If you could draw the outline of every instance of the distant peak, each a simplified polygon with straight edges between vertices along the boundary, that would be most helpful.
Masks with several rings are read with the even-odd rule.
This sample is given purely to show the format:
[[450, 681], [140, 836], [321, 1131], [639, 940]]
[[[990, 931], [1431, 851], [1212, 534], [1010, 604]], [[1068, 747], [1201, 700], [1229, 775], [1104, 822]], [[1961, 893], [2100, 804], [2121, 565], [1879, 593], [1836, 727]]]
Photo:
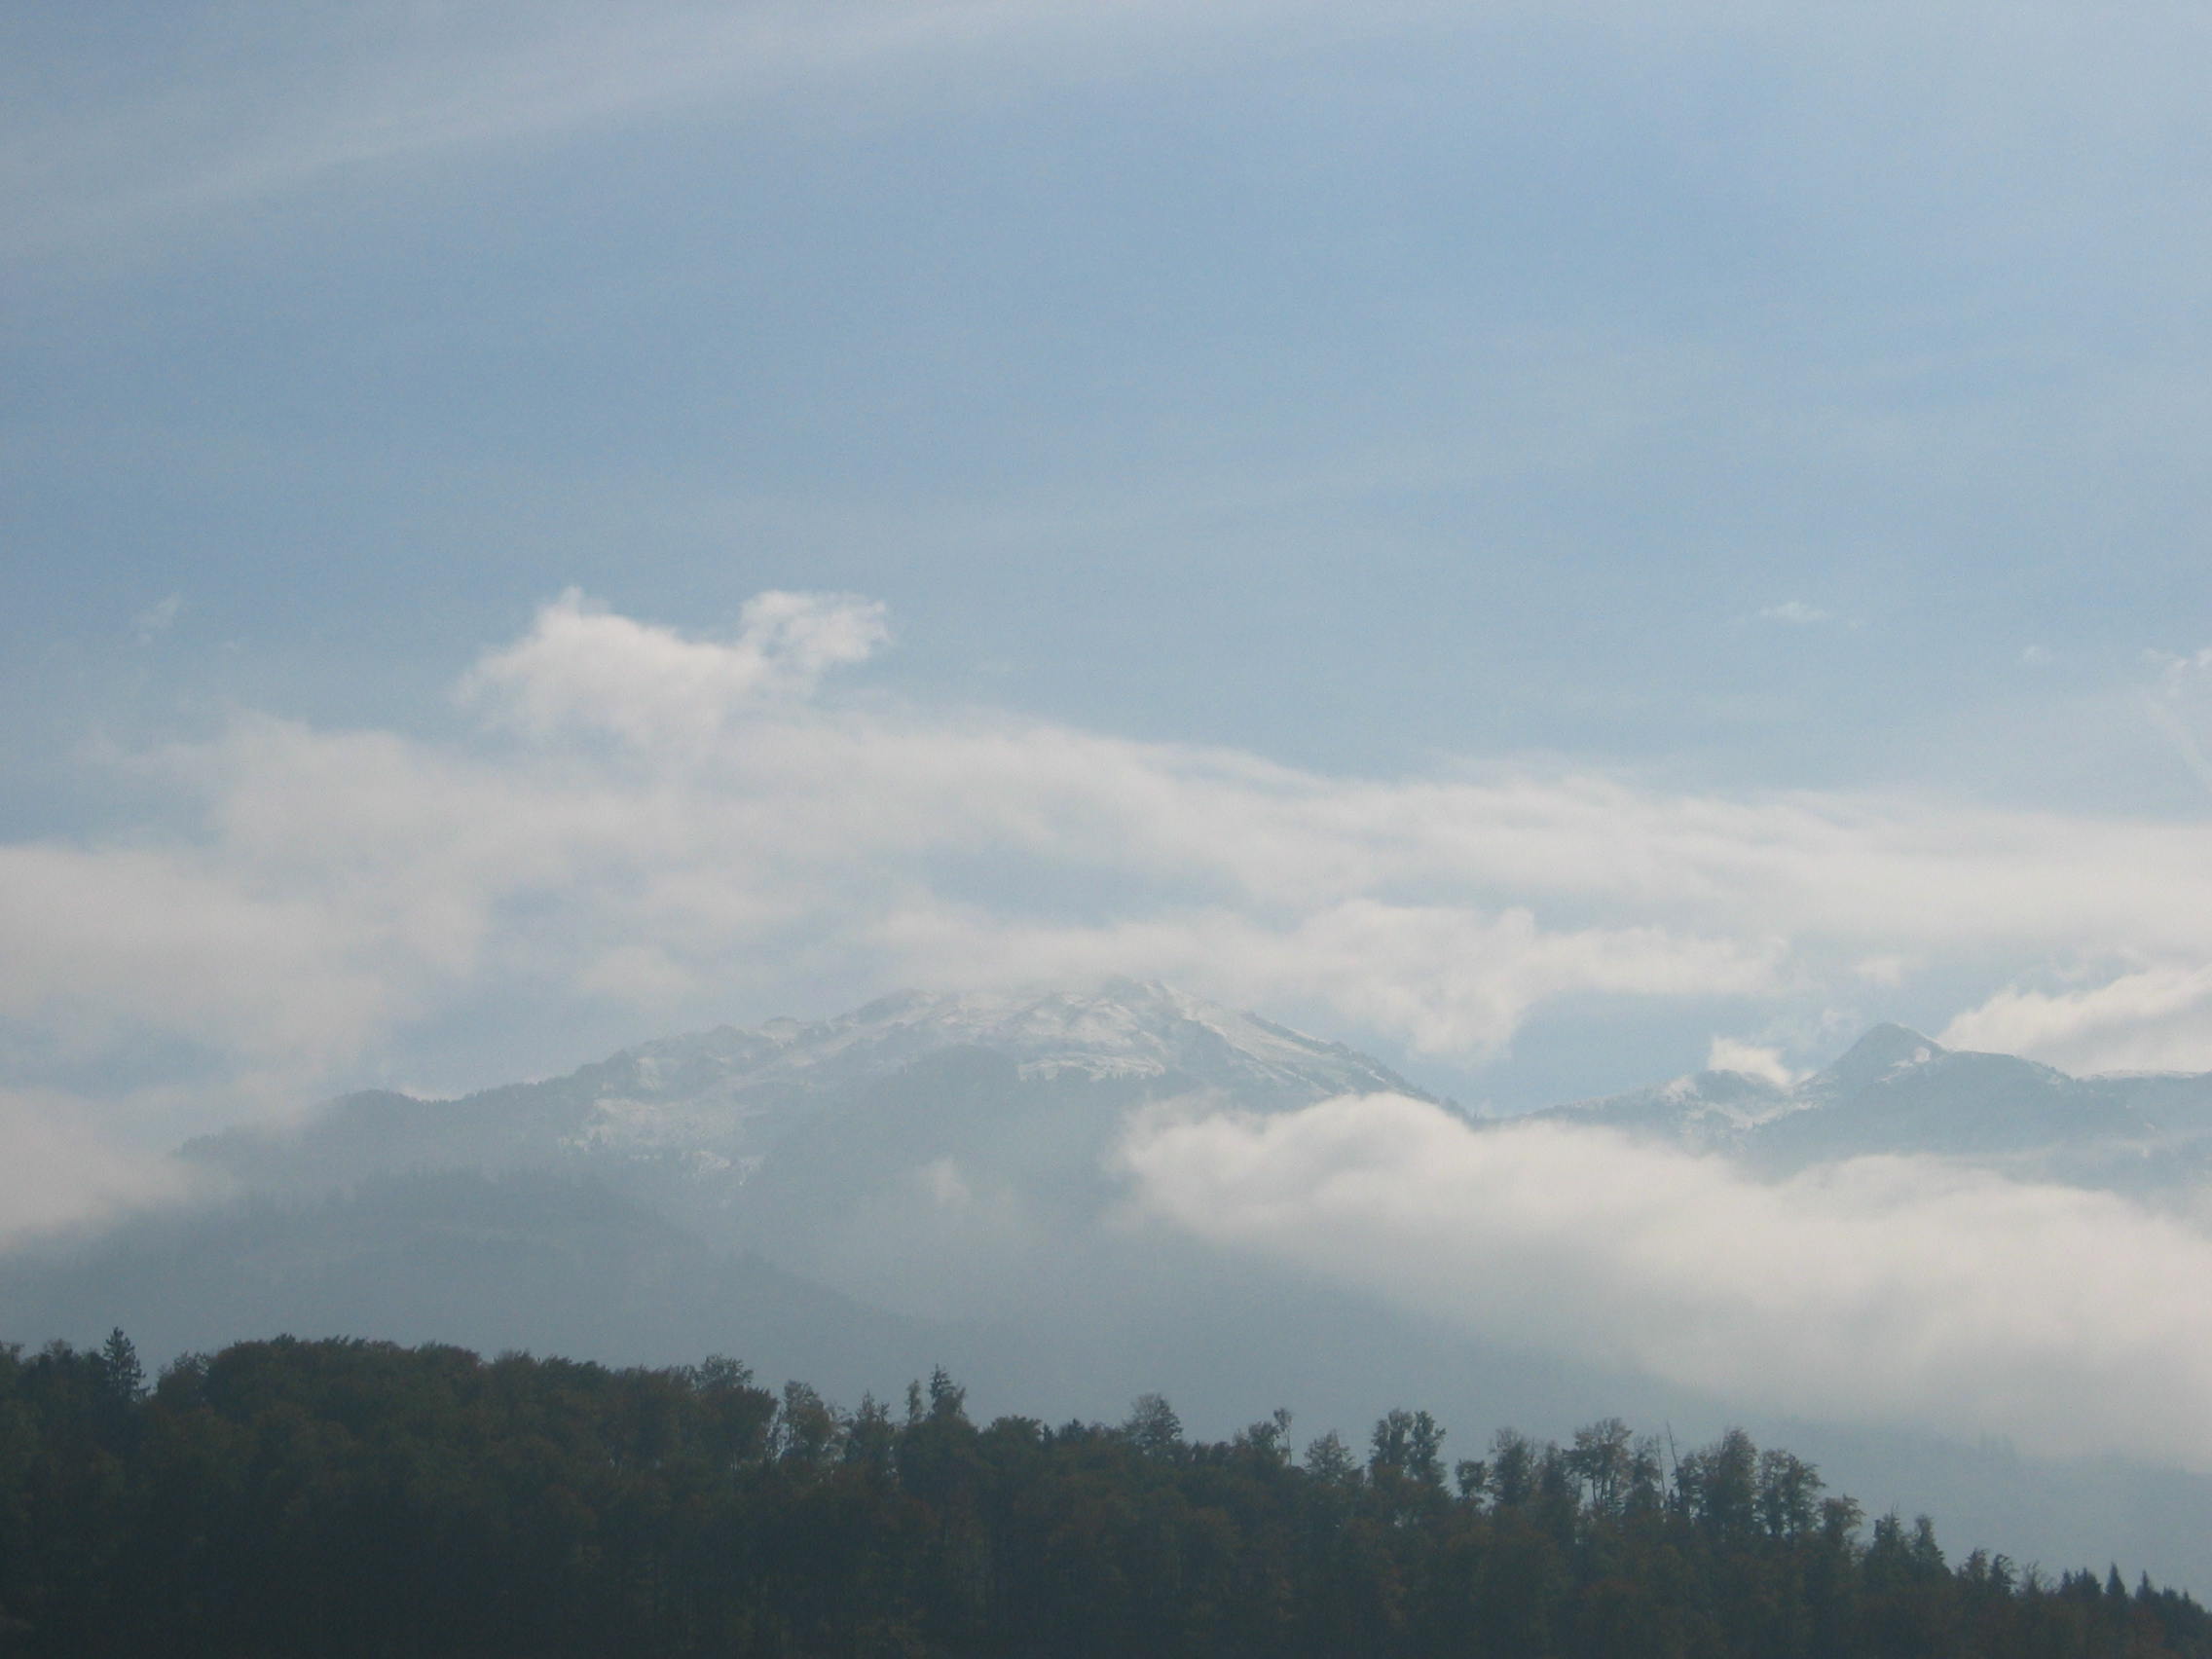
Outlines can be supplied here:
[[1109, 977], [1090, 979], [1035, 981], [1024, 984], [956, 990], [902, 989], [886, 994], [840, 1017], [859, 1022], [955, 1016], [985, 1011], [1089, 1006], [1165, 1007], [1198, 1006], [1198, 1000], [1153, 980]]
[[924, 1056], [944, 1050], [986, 1050], [1007, 1056], [1027, 1079], [1178, 1080], [1190, 1088], [1262, 1088], [1273, 1097], [1386, 1092], [1424, 1097], [1423, 1092], [1372, 1057], [1147, 978], [1104, 977], [993, 989], [897, 991], [830, 1019], [805, 1023], [780, 1020], [758, 1030], [669, 1038], [637, 1051], [653, 1074], [637, 1085], [659, 1100], [711, 1088], [719, 1100], [743, 1090], [770, 1086], [840, 1087], [858, 1078], [889, 1075]]
[[1125, 976], [1109, 976], [1095, 978], [1049, 981], [1020, 987], [1004, 994], [1070, 1005], [1110, 1005], [1136, 1008], [1161, 1008], [1180, 1011], [1195, 1007], [1212, 1007], [1201, 999], [1154, 979], [1142, 979]]
[[1894, 1063], [1912, 1060], [1918, 1051], [1925, 1051], [1931, 1056], [1944, 1052], [1941, 1047], [1922, 1033], [1900, 1024], [1886, 1022], [1870, 1027], [1847, 1052], [1845, 1057], [1860, 1056], [1884, 1058]]
[[1820, 1075], [1820, 1080], [1854, 1089], [1909, 1066], [1920, 1064], [1943, 1055], [1947, 1051], [1924, 1034], [1897, 1023], [1882, 1023], [1869, 1028], [1850, 1049]]

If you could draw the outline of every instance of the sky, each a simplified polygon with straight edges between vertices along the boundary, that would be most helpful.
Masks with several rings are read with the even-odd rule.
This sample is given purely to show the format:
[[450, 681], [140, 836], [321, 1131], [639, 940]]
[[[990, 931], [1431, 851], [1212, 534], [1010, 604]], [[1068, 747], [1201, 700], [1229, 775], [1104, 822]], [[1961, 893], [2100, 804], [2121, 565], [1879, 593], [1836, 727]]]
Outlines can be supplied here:
[[1721, 1058], [1783, 1076], [1824, 1062], [1876, 1018], [2077, 1069], [2212, 1069], [2212, 585], [2205, 581], [2212, 165], [2204, 14], [2177, 4], [1509, 4], [958, 1], [323, 6], [92, 3], [0, 11], [0, 1140], [17, 1216], [60, 1219], [144, 1192], [178, 1138], [371, 1085], [444, 1093], [557, 1072], [673, 1029], [835, 1012], [886, 989], [1141, 973], [1357, 1044], [1472, 1109], [1503, 1112], [1651, 1083]]

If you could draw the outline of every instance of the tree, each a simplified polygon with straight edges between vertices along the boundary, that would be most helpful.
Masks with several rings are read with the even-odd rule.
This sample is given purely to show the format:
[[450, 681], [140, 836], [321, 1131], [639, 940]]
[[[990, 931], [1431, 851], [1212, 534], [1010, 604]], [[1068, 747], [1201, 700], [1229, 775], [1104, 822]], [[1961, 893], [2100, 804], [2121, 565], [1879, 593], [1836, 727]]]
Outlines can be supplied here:
[[1585, 1490], [1590, 1507], [1602, 1514], [1616, 1514], [1625, 1502], [1633, 1473], [1632, 1431], [1619, 1418], [1607, 1418], [1576, 1430], [1567, 1456], [1567, 1466]]
[[1536, 1454], [1534, 1446], [1527, 1437], [1509, 1427], [1495, 1431], [1488, 1465], [1489, 1487], [1495, 1504], [1502, 1509], [1527, 1503], [1534, 1493]]
[[864, 1393], [862, 1401], [845, 1425], [842, 1454], [846, 1462], [862, 1464], [880, 1473], [892, 1468], [898, 1434], [888, 1408], [868, 1393]]
[[133, 1345], [122, 1329], [113, 1328], [101, 1347], [98, 1360], [99, 1372], [104, 1388], [111, 1398], [127, 1404], [141, 1399], [147, 1391], [145, 1374]]
[[1705, 1526], [1725, 1535], [1736, 1537], [1751, 1530], [1756, 1513], [1758, 1456], [1755, 1445], [1742, 1428], [1731, 1428], [1715, 1443], [1683, 1458], [1677, 1478], [1690, 1513]]
[[940, 1422], [966, 1422], [965, 1404], [966, 1389], [955, 1384], [942, 1365], [933, 1369], [928, 1387], [928, 1417], [930, 1420]]
[[1359, 1467], [1338, 1431], [1331, 1429], [1309, 1444], [1305, 1456], [1305, 1468], [1309, 1477], [1324, 1486], [1340, 1488], [1356, 1484], [1359, 1478]]
[[1371, 1436], [1370, 1469], [1377, 1475], [1394, 1473], [1427, 1487], [1442, 1488], [1443, 1468], [1440, 1452], [1444, 1431], [1428, 1412], [1394, 1409], [1377, 1421]]
[[1442, 1655], [1946, 1659], [2212, 1659], [2212, 1614], [2184, 1594], [2083, 1569], [2051, 1584], [1979, 1550], [1949, 1571], [1930, 1522], [1883, 1516], [1857, 1548], [1858, 1505], [1820, 1493], [1811, 1466], [1733, 1434], [1684, 1459], [1673, 1503], [1659, 1490], [1656, 1453], [1607, 1419], [1562, 1446], [1500, 1433], [1493, 1458], [1463, 1463], [1458, 1500], [1431, 1483], [1443, 1431], [1425, 1413], [1391, 1412], [1376, 1427], [1373, 1473], [1332, 1432], [1290, 1466], [1282, 1413], [1223, 1443], [1192, 1443], [1162, 1397], [1141, 1396], [1124, 1426], [1003, 1418], [978, 1430], [943, 1373], [915, 1387], [908, 1423], [870, 1398], [843, 1418], [803, 1382], [773, 1396], [732, 1361], [657, 1371], [362, 1342], [253, 1342], [169, 1368], [149, 1397], [120, 1331], [102, 1350], [0, 1348], [0, 1651], [194, 1659], [210, 1654], [592, 1655], [940, 1659], [975, 1655], [1439, 1659]]
[[1256, 1451], [1276, 1464], [1287, 1464], [1291, 1456], [1287, 1438], [1293, 1416], [1287, 1408], [1277, 1407], [1268, 1419], [1252, 1423], [1235, 1435], [1233, 1443], [1239, 1448]]
[[840, 1425], [836, 1415], [810, 1384], [796, 1381], [787, 1382], [771, 1435], [779, 1461], [804, 1468], [822, 1466], [837, 1457]]
[[1158, 1393], [1148, 1392], [1137, 1397], [1122, 1428], [1122, 1433], [1140, 1454], [1153, 1457], [1172, 1457], [1183, 1449], [1183, 1431], [1179, 1418], [1165, 1397]]
[[1761, 1525], [1770, 1536], [1794, 1538], [1813, 1531], [1819, 1513], [1818, 1497], [1825, 1485], [1814, 1466], [1784, 1451], [1772, 1449], [1762, 1452], [1758, 1458], [1756, 1509]]

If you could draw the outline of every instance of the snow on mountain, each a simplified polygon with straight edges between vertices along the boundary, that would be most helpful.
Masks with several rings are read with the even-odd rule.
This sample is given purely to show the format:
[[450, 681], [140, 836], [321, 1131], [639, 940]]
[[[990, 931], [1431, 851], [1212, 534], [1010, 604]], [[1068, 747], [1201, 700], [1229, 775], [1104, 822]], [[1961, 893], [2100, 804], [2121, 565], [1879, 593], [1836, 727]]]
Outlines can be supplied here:
[[569, 1134], [569, 1144], [609, 1151], [650, 1152], [715, 1146], [770, 1118], [797, 1116], [832, 1095], [881, 1083], [927, 1057], [955, 1050], [979, 1050], [1011, 1060], [1019, 1083], [1043, 1086], [1111, 1084], [1148, 1099], [1208, 1090], [1256, 1107], [1280, 1109], [1345, 1093], [1421, 1092], [1370, 1057], [1153, 982], [1116, 979], [1086, 989], [897, 993], [827, 1021], [775, 1020], [753, 1031], [730, 1028], [648, 1043], [604, 1064], [588, 1120]]
[[[237, 1130], [192, 1143], [186, 1156], [224, 1167], [245, 1186], [344, 1183], [379, 1169], [535, 1167], [645, 1161], [743, 1181], [783, 1144], [919, 1075], [935, 1076], [963, 1053], [989, 1056], [1005, 1071], [991, 1086], [1038, 1103], [1078, 1098], [1111, 1122], [1131, 1104], [1203, 1092], [1250, 1109], [1282, 1111], [1346, 1092], [1428, 1095], [1367, 1055], [1151, 981], [1117, 978], [1078, 989], [897, 993], [827, 1021], [773, 1020], [752, 1030], [731, 1027], [651, 1041], [555, 1080], [505, 1087], [449, 1102], [381, 1092], [344, 1097], [293, 1131]], [[957, 1095], [961, 1088], [946, 1072], [941, 1087]]]
[[652, 1042], [631, 1051], [636, 1086], [645, 1098], [692, 1094], [712, 1073], [717, 1088], [739, 1091], [785, 1084], [828, 1088], [886, 1075], [923, 1055], [955, 1046], [986, 1049], [1014, 1058], [1023, 1079], [1136, 1078], [1235, 1089], [1258, 1088], [1316, 1099], [1343, 1092], [1420, 1091], [1368, 1056], [1150, 981], [1112, 978], [1093, 988], [897, 993], [828, 1021], [805, 1023], [781, 1018], [750, 1032], [731, 1028]]
[[[994, 1180], [1003, 1191], [1093, 1181], [1131, 1111], [1158, 1100], [1196, 1096], [1252, 1111], [1287, 1111], [1343, 1093], [1425, 1094], [1374, 1058], [1148, 980], [1113, 979], [1078, 988], [897, 993], [828, 1020], [780, 1019], [650, 1041], [563, 1077], [443, 1101], [382, 1093], [344, 1097], [291, 1129], [244, 1128], [193, 1143], [185, 1152], [250, 1192], [342, 1187], [381, 1172], [557, 1170], [611, 1176], [656, 1202], [794, 1228], [796, 1212], [872, 1180], [879, 1198], [921, 1170], [941, 1199]], [[2142, 1192], [2185, 1189], [2212, 1177], [2212, 1076], [2075, 1077], [2016, 1056], [1952, 1051], [1904, 1026], [1877, 1025], [1825, 1069], [1794, 1084], [1713, 1069], [1626, 1094], [1552, 1108], [1538, 1118], [1600, 1124], [1703, 1151], [1724, 1152], [1770, 1173], [1873, 1154], [1936, 1155], [2023, 1177]]]
[[1531, 1116], [1540, 1119], [1599, 1124], [1651, 1138], [1672, 1139], [1698, 1150], [1736, 1147], [1751, 1128], [1799, 1107], [1791, 1091], [1764, 1078], [1728, 1070], [1708, 1070], [1620, 1095], [1552, 1107]]
[[2212, 1168], [2212, 1076], [2073, 1076], [2017, 1056], [1948, 1050], [1907, 1027], [1876, 1025], [1829, 1066], [1790, 1087], [1734, 1072], [1702, 1072], [1654, 1088], [1549, 1109], [1541, 1118], [1601, 1124], [1703, 1150], [1727, 1151], [1768, 1170], [1788, 1170], [1847, 1158], [1883, 1154], [1942, 1156], [2022, 1176], [2134, 1189], [2194, 1183]]

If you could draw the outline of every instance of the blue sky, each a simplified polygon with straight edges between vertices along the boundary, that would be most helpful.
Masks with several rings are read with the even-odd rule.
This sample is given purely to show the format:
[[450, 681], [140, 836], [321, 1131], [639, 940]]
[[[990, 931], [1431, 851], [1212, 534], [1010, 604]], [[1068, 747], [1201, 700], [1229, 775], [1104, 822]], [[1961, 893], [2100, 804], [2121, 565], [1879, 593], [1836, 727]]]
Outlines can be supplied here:
[[[0, 1088], [61, 1163], [369, 1082], [456, 1088], [565, 1066], [684, 1023], [830, 1011], [904, 978], [1146, 970], [1366, 1044], [1467, 1100], [1515, 1108], [1686, 1070], [1720, 1037], [1809, 1065], [1883, 1015], [2076, 1066], [2212, 1065], [2212, 922], [2191, 921], [2212, 770], [2212, 585], [2206, 582], [2207, 22], [2185, 6], [1373, 5], [948, 3], [691, 6], [17, 5], [0, 21], [0, 909], [18, 944], [0, 988]], [[582, 827], [460, 857], [456, 830], [501, 815]], [[1477, 841], [1510, 825], [1577, 868]], [[611, 682], [648, 686], [627, 725], [607, 717]], [[820, 819], [803, 849], [757, 826]], [[1177, 824], [1140, 857], [1148, 811]]]

